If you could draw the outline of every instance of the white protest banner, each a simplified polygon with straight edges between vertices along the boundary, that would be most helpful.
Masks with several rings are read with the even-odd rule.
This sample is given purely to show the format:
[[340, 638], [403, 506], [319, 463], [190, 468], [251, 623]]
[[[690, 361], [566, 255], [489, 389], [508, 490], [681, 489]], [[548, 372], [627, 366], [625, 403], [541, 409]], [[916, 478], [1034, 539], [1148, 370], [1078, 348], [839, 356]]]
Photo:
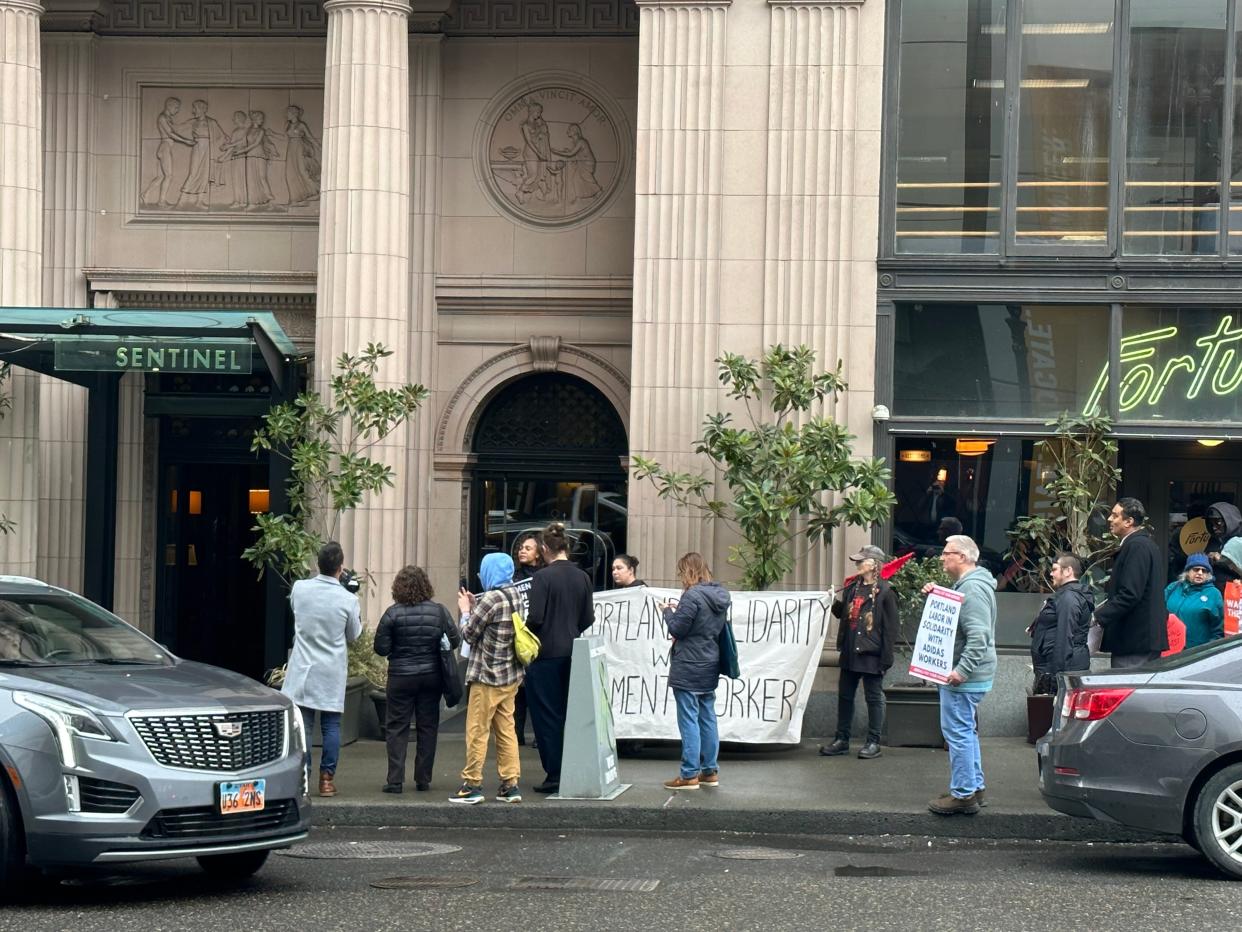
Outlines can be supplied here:
[[916, 638], [909, 670], [911, 675], [942, 684], [946, 683], [953, 666], [953, 651], [956, 632], [963, 596], [954, 590], [936, 586], [927, 597]]
[[[730, 616], [739, 654], [740, 679], [720, 678], [716, 694], [716, 709], [721, 740], [754, 743], [799, 743], [802, 722], [829, 623], [831, 592], [731, 592]], [[680, 599], [681, 590], [639, 587], [595, 593], [595, 622], [586, 634], [604, 638], [615, 734], [618, 739], [678, 739], [675, 701], [668, 682], [671, 643], [659, 604]]]

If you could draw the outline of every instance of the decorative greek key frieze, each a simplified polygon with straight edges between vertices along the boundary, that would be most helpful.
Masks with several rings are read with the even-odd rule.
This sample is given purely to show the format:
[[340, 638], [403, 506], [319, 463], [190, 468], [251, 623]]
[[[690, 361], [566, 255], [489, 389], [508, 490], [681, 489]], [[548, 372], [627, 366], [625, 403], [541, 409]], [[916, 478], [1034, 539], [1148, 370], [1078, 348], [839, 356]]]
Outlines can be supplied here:
[[100, 31], [113, 34], [155, 33], [159, 34], [236, 35], [310, 35], [326, 33], [327, 17], [320, 0], [116, 0], [107, 25]]
[[638, 35], [638, 7], [630, 0], [459, 0], [445, 21], [444, 32], [449, 35]]

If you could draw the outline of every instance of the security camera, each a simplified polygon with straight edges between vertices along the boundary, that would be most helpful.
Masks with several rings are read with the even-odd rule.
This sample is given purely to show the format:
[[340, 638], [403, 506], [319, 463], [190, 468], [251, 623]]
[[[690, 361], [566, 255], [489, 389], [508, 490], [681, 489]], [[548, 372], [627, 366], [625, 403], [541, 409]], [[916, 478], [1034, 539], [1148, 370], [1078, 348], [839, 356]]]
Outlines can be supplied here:
[[887, 406], [882, 404], [876, 404], [872, 410], [872, 417], [874, 421], [882, 422], [890, 419], [890, 412]]

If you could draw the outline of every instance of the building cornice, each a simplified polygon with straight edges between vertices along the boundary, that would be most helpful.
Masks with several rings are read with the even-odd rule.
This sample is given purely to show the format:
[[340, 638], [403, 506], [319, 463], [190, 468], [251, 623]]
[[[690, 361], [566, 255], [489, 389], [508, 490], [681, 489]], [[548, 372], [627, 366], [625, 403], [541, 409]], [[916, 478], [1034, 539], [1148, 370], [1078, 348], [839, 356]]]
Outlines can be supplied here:
[[314, 294], [316, 289], [316, 272], [262, 272], [223, 270], [180, 270], [158, 269], [88, 268], [83, 270], [90, 290], [97, 292], [165, 292], [282, 295], [295, 294]]

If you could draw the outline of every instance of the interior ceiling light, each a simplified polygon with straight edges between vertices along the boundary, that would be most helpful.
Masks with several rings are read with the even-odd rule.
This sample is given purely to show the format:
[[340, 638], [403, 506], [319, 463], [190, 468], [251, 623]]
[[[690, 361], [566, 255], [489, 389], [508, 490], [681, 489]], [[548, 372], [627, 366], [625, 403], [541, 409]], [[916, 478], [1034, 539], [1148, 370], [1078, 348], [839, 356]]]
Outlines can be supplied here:
[[959, 455], [968, 456], [977, 456], [987, 452], [990, 447], [997, 441], [993, 439], [957, 438], [955, 442], [955, 450]]
[[[1091, 81], [1087, 78], [1073, 79], [1024, 79], [1019, 83], [1022, 89], [1083, 89], [1089, 87]], [[973, 87], [981, 89], [1001, 89], [1005, 88], [1005, 81], [998, 79], [973, 79]]]
[[[1092, 23], [1025, 23], [1021, 29], [1024, 35], [1108, 35], [1112, 30], [1112, 22]], [[986, 35], [1006, 35], [1006, 28], [1004, 24], [989, 24], [981, 27], [981, 34]]]
[[1215, 447], [1221, 445], [1224, 441], [1220, 439], [1200, 439], [1196, 442], [1206, 447]]

